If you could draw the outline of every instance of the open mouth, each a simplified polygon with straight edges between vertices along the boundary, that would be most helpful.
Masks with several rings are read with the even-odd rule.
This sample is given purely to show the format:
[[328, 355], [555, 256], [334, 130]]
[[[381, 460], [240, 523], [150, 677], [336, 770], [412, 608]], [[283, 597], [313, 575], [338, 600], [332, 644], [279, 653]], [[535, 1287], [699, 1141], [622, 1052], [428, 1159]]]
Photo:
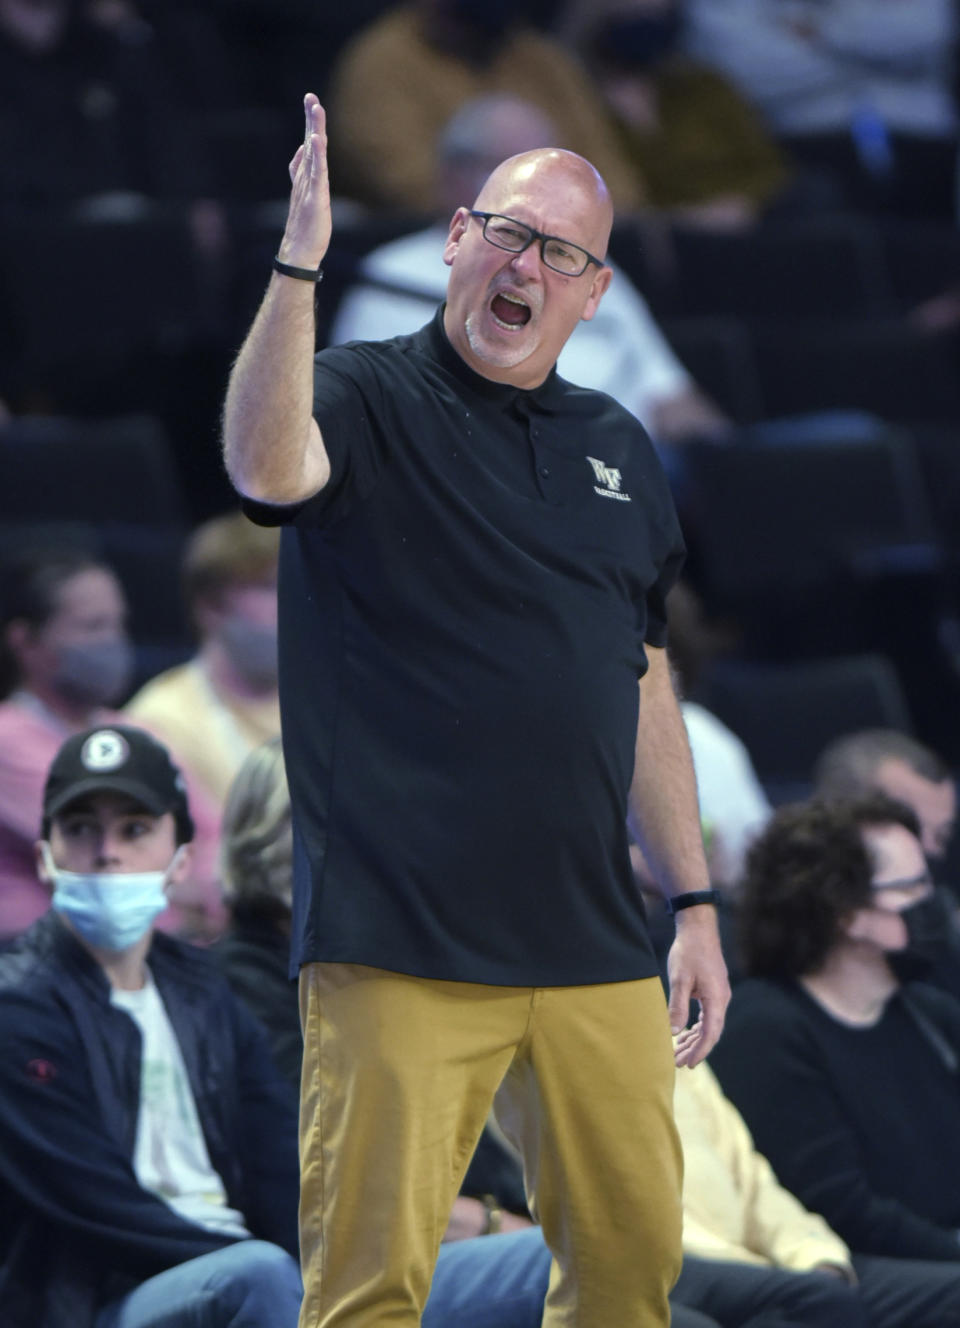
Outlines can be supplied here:
[[524, 326], [530, 320], [531, 314], [530, 307], [518, 297], [501, 292], [496, 294], [491, 301], [490, 309], [495, 321], [501, 326], [508, 329], [512, 329]]

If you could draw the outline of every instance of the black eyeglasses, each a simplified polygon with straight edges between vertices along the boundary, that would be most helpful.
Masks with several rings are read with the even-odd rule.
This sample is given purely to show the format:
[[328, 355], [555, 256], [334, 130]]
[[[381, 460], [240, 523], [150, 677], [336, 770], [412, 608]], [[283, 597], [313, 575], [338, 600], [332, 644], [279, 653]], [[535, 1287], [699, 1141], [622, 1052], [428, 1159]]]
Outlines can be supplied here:
[[574, 277], [582, 275], [591, 263], [603, 268], [603, 262], [584, 249], [555, 236], [547, 235], [526, 224], [506, 216], [471, 209], [469, 215], [483, 221], [483, 236], [490, 244], [509, 252], [520, 253], [539, 240], [541, 259], [546, 266], [564, 275]]

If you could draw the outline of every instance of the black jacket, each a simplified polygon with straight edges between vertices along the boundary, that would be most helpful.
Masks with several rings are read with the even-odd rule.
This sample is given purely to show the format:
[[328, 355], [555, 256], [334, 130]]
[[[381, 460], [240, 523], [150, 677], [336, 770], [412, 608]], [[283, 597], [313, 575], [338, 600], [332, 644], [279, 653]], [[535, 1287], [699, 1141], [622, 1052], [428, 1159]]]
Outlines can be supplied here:
[[297, 987], [289, 976], [289, 936], [270, 922], [252, 919], [236, 922], [209, 952], [234, 993], [260, 1021], [266, 1031], [275, 1063], [295, 1094], [299, 1094], [303, 1048]]
[[[101, 1304], [150, 1276], [232, 1242], [182, 1218], [138, 1183], [132, 1165], [139, 1101], [141, 1037], [134, 1020], [112, 1004], [105, 974], [52, 911], [35, 923], [12, 950], [0, 957], [0, 1321], [8, 1328], [87, 1328]], [[149, 964], [181, 1048], [212, 1164], [223, 1180], [230, 1205], [241, 1211], [253, 1236], [277, 1243], [295, 1255], [298, 1184], [295, 1103], [273, 1064], [262, 1031], [212, 968], [205, 954], [158, 934], [151, 945]]]

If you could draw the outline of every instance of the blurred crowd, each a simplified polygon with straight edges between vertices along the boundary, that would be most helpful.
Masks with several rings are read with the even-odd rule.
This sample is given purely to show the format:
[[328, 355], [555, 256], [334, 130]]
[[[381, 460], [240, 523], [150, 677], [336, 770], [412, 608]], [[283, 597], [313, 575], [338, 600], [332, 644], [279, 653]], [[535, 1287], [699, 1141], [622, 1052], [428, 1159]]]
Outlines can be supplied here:
[[[278, 535], [241, 517], [220, 465], [217, 427], [227, 372], [270, 271], [308, 88], [327, 106], [335, 233], [317, 296], [318, 346], [393, 336], [425, 324], [445, 293], [445, 226], [503, 157], [550, 143], [583, 153], [605, 174], [617, 207], [610, 292], [560, 355], [562, 376], [613, 395], [648, 428], [672, 484], [688, 542], [687, 579], [670, 595], [670, 647], [697, 771], [702, 826], [735, 989], [727, 1027], [710, 1066], [678, 1072], [676, 1107], [686, 1158], [684, 1269], [674, 1295], [674, 1323], [689, 1328], [783, 1323], [921, 1328], [960, 1322], [960, 1156], [952, 1149], [960, 1098], [960, 846], [954, 833], [960, 742], [960, 234], [958, 230], [958, 6], [947, 0], [364, 0], [343, 10], [296, 0], [0, 0], [0, 948], [0, 1269], [0, 1322], [107, 1327], [130, 1286], [248, 1239], [290, 1255], [296, 1203], [294, 1103], [302, 1048], [295, 990], [287, 978], [292, 827], [280, 743], [277, 644]], [[203, 1165], [221, 1176], [217, 1214], [176, 1204], [150, 1169], [108, 1150], [107, 1066], [90, 1030], [119, 1006], [146, 1030], [144, 1011], [102, 1000], [56, 925], [79, 859], [50, 771], [108, 733], [144, 768], [137, 796], [168, 788], [151, 815], [179, 815], [161, 900], [147, 921], [158, 985], [195, 984], [230, 1045], [204, 1087], [185, 1069], [209, 1143], [215, 1089], [243, 1106]], [[549, 1271], [512, 1150], [492, 1120], [466, 1177], [445, 1238], [465, 1254], [438, 1269], [431, 1328], [535, 1328]], [[50, 1109], [33, 1107], [69, 1043], [63, 1007], [36, 994], [39, 970], [56, 986], [61, 966], [92, 1011], [80, 1040], [98, 1070]], [[267, 1103], [276, 1123], [273, 1187], [244, 1133]], [[662, 957], [673, 933], [636, 849], [634, 871]], [[29, 1057], [29, 1090], [16, 1076], [32, 1028], [49, 1024], [57, 1054]], [[526, 1280], [515, 1322], [496, 1298], [510, 1272]], [[52, 1208], [39, 1200], [24, 1155], [38, 1176], [60, 1173]], [[296, 1301], [295, 1273], [266, 1253], [263, 1266]], [[83, 1111], [82, 1129], [46, 1139], [58, 1116]], [[82, 1196], [100, 1183], [114, 1197], [98, 1217]], [[89, 1147], [103, 1176], [65, 1160]], [[157, 744], [183, 778], [158, 774]]]

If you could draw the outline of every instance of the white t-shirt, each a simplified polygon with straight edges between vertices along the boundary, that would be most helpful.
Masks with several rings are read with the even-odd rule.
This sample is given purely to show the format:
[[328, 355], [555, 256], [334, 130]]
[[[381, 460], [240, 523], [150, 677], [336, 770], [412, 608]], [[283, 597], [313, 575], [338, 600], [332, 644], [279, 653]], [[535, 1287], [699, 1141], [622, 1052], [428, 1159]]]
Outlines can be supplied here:
[[110, 1002], [130, 1015], [142, 1033], [142, 1048], [140, 1101], [133, 1166], [139, 1184], [168, 1204], [180, 1217], [223, 1235], [249, 1237], [241, 1212], [229, 1207], [223, 1182], [211, 1164], [180, 1047], [159, 993], [148, 970], [146, 985], [139, 991], [112, 990]]
[[710, 856], [712, 874], [721, 884], [732, 885], [741, 878], [746, 854], [753, 840], [764, 827], [771, 814], [771, 807], [743, 742], [712, 713], [697, 703], [683, 702], [681, 708], [688, 735], [696, 775], [702, 824], [709, 829], [712, 845]]

